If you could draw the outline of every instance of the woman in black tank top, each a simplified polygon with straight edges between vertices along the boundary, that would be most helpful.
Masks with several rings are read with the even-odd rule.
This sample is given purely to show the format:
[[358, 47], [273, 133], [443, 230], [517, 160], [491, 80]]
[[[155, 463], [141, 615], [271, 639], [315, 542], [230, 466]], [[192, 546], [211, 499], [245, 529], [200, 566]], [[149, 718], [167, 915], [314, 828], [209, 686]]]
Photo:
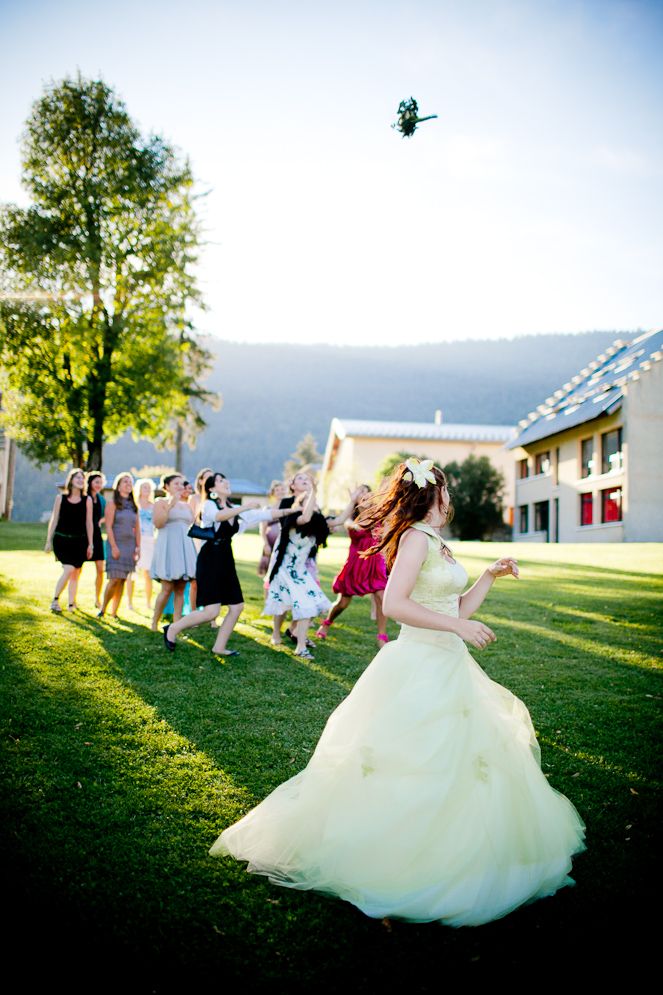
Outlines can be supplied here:
[[62, 611], [59, 602], [59, 598], [66, 585], [69, 584], [69, 610], [75, 609], [76, 591], [83, 563], [93, 555], [93, 539], [92, 500], [85, 495], [85, 476], [79, 468], [70, 470], [65, 484], [64, 493], [56, 498], [49, 526], [45, 552], [50, 553], [52, 548], [57, 560], [63, 565], [63, 572], [56, 585], [51, 610], [57, 613]]

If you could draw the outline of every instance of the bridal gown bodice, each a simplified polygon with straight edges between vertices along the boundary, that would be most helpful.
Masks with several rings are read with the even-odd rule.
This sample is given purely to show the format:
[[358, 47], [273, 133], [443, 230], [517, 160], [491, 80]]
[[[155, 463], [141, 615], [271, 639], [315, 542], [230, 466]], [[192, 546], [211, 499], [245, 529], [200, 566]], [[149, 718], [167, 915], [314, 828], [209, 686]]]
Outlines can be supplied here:
[[[421, 568], [410, 599], [432, 611], [457, 618], [459, 613], [459, 598], [467, 584], [468, 574], [464, 567], [456, 561], [452, 563], [443, 553], [440, 540], [433, 529], [423, 523], [413, 526], [427, 536], [429, 549], [427, 556]], [[399, 639], [405, 641], [426, 642], [457, 649], [463, 645], [459, 637], [452, 633], [402, 624]]]

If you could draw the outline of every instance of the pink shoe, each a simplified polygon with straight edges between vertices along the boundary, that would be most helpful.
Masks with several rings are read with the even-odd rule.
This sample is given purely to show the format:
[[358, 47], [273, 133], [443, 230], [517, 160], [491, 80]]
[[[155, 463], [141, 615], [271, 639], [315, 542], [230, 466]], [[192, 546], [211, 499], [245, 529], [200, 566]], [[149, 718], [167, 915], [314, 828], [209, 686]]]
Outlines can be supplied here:
[[316, 637], [323, 639], [327, 636], [328, 629], [333, 623], [327, 620], [323, 620], [320, 625], [316, 633]]
[[389, 637], [385, 634], [384, 635], [380, 634], [377, 636], [378, 644], [386, 645], [389, 641]]

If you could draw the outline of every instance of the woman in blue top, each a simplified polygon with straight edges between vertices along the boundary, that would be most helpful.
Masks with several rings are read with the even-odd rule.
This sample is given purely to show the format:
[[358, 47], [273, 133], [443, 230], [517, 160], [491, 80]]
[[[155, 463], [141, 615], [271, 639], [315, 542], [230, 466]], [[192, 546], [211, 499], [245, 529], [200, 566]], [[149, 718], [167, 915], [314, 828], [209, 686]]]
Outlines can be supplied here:
[[[140, 557], [136, 565], [136, 572], [141, 571], [143, 575], [145, 586], [145, 595], [147, 607], [151, 610], [152, 582], [150, 572], [155, 544], [153, 515], [155, 486], [152, 480], [148, 478], [139, 478], [134, 485], [134, 497], [138, 510], [141, 538]], [[135, 574], [126, 580], [127, 594], [129, 610], [134, 611], [133, 598]]]

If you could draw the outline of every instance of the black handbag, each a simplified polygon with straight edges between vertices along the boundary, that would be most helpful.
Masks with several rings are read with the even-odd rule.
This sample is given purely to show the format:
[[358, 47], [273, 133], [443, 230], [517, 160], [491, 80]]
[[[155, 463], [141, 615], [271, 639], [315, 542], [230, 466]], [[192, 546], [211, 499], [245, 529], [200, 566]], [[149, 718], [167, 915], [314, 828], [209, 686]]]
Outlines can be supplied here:
[[190, 538], [214, 542], [219, 541], [217, 534], [217, 530], [212, 526], [203, 527], [194, 522], [190, 527], [187, 534]]

